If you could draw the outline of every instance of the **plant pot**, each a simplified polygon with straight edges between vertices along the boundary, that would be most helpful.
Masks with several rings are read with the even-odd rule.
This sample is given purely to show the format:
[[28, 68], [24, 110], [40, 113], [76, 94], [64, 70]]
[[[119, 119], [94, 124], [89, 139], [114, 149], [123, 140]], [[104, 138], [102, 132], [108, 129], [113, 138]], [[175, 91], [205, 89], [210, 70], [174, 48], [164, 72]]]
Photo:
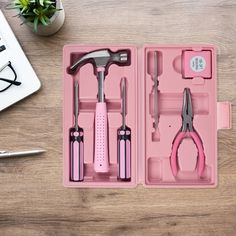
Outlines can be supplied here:
[[33, 28], [33, 23], [29, 22], [25, 24], [36, 34], [42, 36], [49, 36], [54, 34], [63, 26], [65, 18], [65, 13], [61, 0], [56, 0], [56, 8], [61, 10], [56, 12], [50, 19], [50, 24], [46, 26], [42, 24], [39, 24], [36, 33]]

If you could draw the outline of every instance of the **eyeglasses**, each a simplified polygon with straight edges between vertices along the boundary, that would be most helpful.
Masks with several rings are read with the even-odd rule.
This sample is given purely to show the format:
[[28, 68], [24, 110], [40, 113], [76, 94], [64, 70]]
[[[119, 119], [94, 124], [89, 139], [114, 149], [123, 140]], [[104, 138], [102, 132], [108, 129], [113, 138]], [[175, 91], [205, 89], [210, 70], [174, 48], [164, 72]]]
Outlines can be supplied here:
[[21, 86], [21, 82], [16, 81], [17, 77], [17, 75], [10, 61], [8, 61], [5, 65], [0, 68], [0, 92], [4, 92], [5, 91], [13, 85], [19, 86], [20, 84]]

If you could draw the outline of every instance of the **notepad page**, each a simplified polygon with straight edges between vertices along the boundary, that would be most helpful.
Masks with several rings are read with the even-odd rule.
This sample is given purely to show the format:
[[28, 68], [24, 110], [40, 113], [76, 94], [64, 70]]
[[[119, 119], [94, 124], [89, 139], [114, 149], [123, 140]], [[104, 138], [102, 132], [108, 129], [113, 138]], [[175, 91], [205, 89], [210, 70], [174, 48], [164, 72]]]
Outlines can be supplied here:
[[[0, 111], [21, 100], [26, 97], [40, 89], [41, 84], [36, 74], [17, 40], [1, 10], [0, 11], [0, 47], [4, 44], [5, 48], [0, 49], [0, 68], [10, 60], [16, 72], [17, 76], [17, 81], [21, 81], [21, 85], [19, 86], [12, 85], [10, 88], [3, 92], [0, 92]], [[1, 71], [0, 76], [1, 78]]]

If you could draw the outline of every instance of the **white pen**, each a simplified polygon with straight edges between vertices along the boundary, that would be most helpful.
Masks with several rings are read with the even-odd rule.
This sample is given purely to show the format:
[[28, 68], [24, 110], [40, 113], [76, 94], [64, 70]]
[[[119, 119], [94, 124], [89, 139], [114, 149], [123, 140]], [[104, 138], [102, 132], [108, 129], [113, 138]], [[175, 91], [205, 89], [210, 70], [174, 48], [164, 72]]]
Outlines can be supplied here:
[[0, 158], [16, 157], [21, 157], [35, 155], [40, 154], [46, 152], [46, 150], [40, 149], [36, 150], [34, 150], [22, 151], [11, 152], [5, 151], [0, 151]]

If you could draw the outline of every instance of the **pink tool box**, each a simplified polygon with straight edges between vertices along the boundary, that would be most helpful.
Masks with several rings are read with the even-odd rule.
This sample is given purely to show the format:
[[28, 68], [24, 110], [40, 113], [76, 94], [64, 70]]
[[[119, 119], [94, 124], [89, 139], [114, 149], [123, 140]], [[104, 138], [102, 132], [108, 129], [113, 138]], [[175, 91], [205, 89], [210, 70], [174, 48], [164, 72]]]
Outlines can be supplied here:
[[174, 187], [197, 188], [208, 188], [217, 186], [217, 130], [231, 128], [231, 102], [217, 102], [217, 79], [216, 48], [211, 45], [146, 45], [142, 48], [128, 45], [101, 45], [97, 46], [85, 45], [65, 45], [63, 52], [63, 154], [63, 178], [65, 187], [86, 188], [130, 188], [142, 183], [145, 187], [166, 188]]

